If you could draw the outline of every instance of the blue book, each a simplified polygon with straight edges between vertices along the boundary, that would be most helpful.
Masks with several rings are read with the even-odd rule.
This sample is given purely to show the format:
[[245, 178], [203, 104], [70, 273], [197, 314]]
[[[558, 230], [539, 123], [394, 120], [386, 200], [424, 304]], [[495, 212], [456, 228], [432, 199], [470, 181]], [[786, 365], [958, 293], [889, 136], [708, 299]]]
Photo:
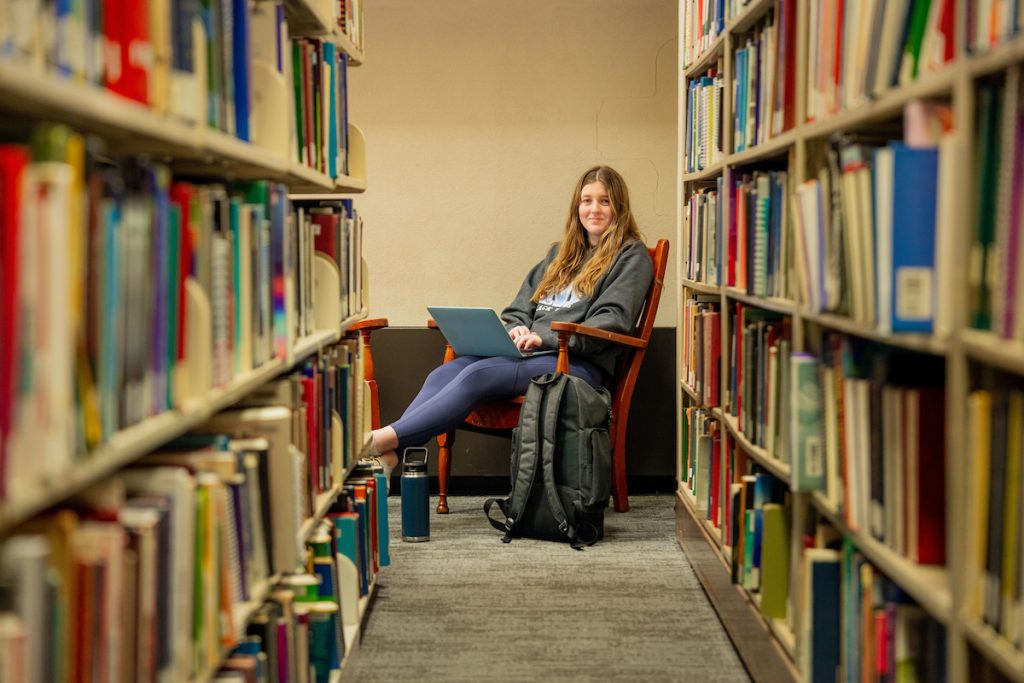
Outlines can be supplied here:
[[331, 515], [338, 532], [336, 545], [338, 553], [351, 560], [360, 575], [360, 594], [365, 594], [363, 587], [365, 574], [362, 570], [363, 564], [360, 550], [362, 545], [358, 514], [351, 512]]
[[736, 52], [736, 76], [737, 90], [734, 112], [734, 152], [742, 152], [745, 148], [745, 124], [746, 120], [745, 107], [745, 98], [746, 90], [745, 86], [746, 74], [746, 50], [742, 48]]
[[938, 165], [938, 148], [912, 149], [895, 141], [890, 145], [893, 155], [892, 228], [892, 331], [898, 332], [932, 333], [935, 308], [934, 294], [935, 282], [935, 242]]
[[249, 39], [249, 17], [248, 0], [231, 0], [231, 10], [233, 14], [232, 36], [232, 63], [234, 82], [235, 135], [241, 140], [250, 141], [251, 89], [251, 57]]
[[328, 107], [327, 136], [327, 174], [334, 179], [338, 176], [338, 160], [339, 156], [338, 135], [338, 104], [337, 75], [338, 63], [336, 58], [335, 45], [326, 40], [323, 45], [325, 63], [328, 67], [329, 77], [329, 87], [327, 91], [329, 99]]
[[327, 659], [328, 669], [336, 669], [340, 667], [344, 649], [344, 636], [341, 629], [340, 612], [340, 597], [337, 587], [336, 567], [334, 558], [315, 558], [314, 563], [314, 572], [320, 579], [319, 597], [323, 600], [331, 602], [339, 606], [339, 611], [332, 613], [329, 622], [331, 626], [331, 634]]
[[388, 499], [387, 477], [383, 474], [378, 472], [374, 476], [376, 482], [377, 498], [378, 553], [380, 567], [390, 566], [389, 545]]
[[841, 622], [840, 599], [840, 554], [834, 550], [810, 549], [805, 552], [809, 594], [807, 638], [806, 670], [801, 672], [806, 683], [835, 683], [840, 660], [840, 626]]

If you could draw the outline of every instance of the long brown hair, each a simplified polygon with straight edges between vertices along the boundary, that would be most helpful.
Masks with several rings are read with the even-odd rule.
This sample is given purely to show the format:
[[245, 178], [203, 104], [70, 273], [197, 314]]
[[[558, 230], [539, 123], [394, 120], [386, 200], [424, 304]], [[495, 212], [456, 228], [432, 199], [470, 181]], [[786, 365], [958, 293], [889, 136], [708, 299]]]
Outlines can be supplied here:
[[[538, 303], [544, 296], [560, 292], [572, 285], [578, 295], [589, 299], [593, 294], [596, 283], [609, 267], [622, 246], [632, 240], [643, 240], [631, 210], [627, 187], [620, 174], [608, 166], [596, 166], [587, 170], [580, 178], [575, 187], [569, 209], [564, 235], [557, 255], [548, 267], [531, 300]], [[595, 246], [590, 245], [587, 233], [579, 217], [579, 208], [583, 187], [595, 182], [601, 182], [607, 190], [613, 212], [611, 223]]]

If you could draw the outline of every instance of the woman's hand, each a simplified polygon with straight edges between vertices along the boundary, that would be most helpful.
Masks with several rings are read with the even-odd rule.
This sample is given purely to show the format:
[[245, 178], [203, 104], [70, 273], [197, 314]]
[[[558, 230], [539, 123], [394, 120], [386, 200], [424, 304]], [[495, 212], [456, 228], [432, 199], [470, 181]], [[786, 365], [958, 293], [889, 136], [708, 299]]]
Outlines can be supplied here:
[[509, 331], [509, 334], [519, 350], [523, 351], [527, 351], [539, 348], [542, 343], [541, 339], [538, 334], [533, 333], [525, 326], [520, 325]]

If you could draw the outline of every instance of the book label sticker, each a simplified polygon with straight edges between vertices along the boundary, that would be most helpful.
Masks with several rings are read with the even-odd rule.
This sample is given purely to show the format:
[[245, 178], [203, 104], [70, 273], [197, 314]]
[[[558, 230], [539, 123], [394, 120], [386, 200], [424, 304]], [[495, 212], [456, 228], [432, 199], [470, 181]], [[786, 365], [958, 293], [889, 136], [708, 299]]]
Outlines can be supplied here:
[[932, 294], [933, 290], [932, 277], [933, 272], [931, 268], [923, 267], [904, 267], [898, 269], [896, 276], [896, 317], [903, 320], [931, 320], [933, 315], [932, 308]]

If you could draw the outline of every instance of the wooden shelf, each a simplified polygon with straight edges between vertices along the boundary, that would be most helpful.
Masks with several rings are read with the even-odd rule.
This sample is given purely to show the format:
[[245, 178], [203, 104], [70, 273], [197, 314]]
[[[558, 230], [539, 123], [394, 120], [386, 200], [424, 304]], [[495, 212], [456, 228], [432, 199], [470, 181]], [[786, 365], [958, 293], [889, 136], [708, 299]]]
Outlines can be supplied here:
[[123, 98], [97, 86], [76, 82], [46, 73], [37, 73], [0, 62], [0, 91], [6, 95], [0, 102], [0, 109], [48, 120], [60, 120], [75, 128], [105, 136], [112, 150], [127, 153], [149, 153], [158, 158], [168, 158], [177, 171], [247, 179], [268, 179], [286, 182], [297, 192], [364, 192], [367, 186], [365, 178], [343, 175], [335, 179], [297, 162], [292, 162], [268, 150], [220, 131], [189, 123], [172, 116], [160, 114], [145, 105]]
[[764, 17], [767, 13], [775, 4], [774, 0], [755, 0], [743, 9], [733, 18], [728, 23], [728, 31], [735, 35], [744, 33], [754, 26], [760, 19]]
[[248, 601], [235, 605], [232, 611], [232, 618], [235, 625], [235, 632], [232, 637], [233, 643], [229, 646], [222, 648], [218, 662], [215, 666], [195, 679], [204, 683], [212, 681], [217, 672], [237, 644], [245, 635], [249, 621], [258, 609], [266, 600], [273, 586], [277, 581], [276, 576], [255, 586]]
[[1024, 652], [1016, 648], [1008, 641], [988, 625], [966, 617], [963, 621], [963, 628], [968, 640], [987, 660], [991, 662], [1011, 681], [1018, 683], [1024, 683]]
[[846, 317], [834, 314], [801, 312], [802, 318], [828, 328], [833, 329], [855, 336], [876, 341], [887, 345], [939, 356], [946, 356], [950, 350], [947, 342], [930, 335], [906, 333], [902, 334], [884, 333]]
[[681, 388], [695, 401], [699, 402], [700, 399], [696, 391], [686, 383], [686, 381], [681, 379], [680, 384]]
[[772, 297], [761, 297], [750, 295], [737, 288], [726, 286], [723, 291], [727, 297], [747, 304], [753, 306], [785, 315], [795, 315], [797, 311], [797, 306], [795, 302], [784, 299]]
[[801, 138], [807, 140], [826, 137], [837, 131], [859, 128], [885, 118], [900, 117], [906, 104], [916, 99], [950, 98], [957, 76], [957, 68], [948, 68], [943, 71], [927, 74], [912, 84], [887, 91], [876, 99], [858, 107], [840, 112], [832, 116], [808, 123], [798, 129]]
[[728, 555], [724, 552], [723, 541], [723, 536], [720, 530], [712, 525], [710, 521], [702, 513], [698, 511], [696, 497], [686, 484], [679, 483], [677, 495], [685, 504], [691, 516], [699, 526], [722, 563], [724, 568], [728, 570], [730, 565]]
[[720, 407], [712, 408], [712, 414], [724, 424], [737, 443], [760, 465], [766, 469], [774, 476], [784, 482], [788, 487], [791, 483], [791, 468], [789, 464], [781, 460], [769, 457], [766, 450], [753, 444], [739, 428], [737, 418], [726, 412]]
[[0, 100], [0, 108], [30, 116], [39, 120], [64, 122], [74, 127], [103, 135], [114, 142], [141, 151], [188, 151], [194, 153], [199, 149], [198, 127], [174, 117], [156, 114], [150, 107], [116, 95], [101, 87], [74, 81], [46, 73], [34, 71], [27, 67], [0, 61], [0, 91], [5, 95]]
[[[213, 415], [234, 404], [259, 387], [321, 349], [340, 339], [341, 329], [334, 331], [322, 331], [297, 342], [292, 352], [292, 363], [275, 359], [234, 379], [229, 385], [212, 389], [203, 396], [185, 404], [181, 408], [150, 417], [137, 424], [113, 434], [109, 440], [83, 457], [79, 462], [39, 489], [22, 493], [0, 505], [0, 536], [5, 535], [22, 522], [83, 490], [166, 443], [209, 420]], [[342, 330], [364, 317], [365, 313], [345, 321]]]
[[727, 31], [724, 31], [714, 39], [710, 45], [685, 68], [684, 73], [685, 78], [692, 79], [700, 76], [712, 66], [720, 58], [724, 56], [725, 38]]
[[1024, 60], [1024, 33], [1008, 42], [995, 47], [986, 54], [972, 57], [967, 60], [966, 66], [957, 68], [966, 68], [973, 78], [981, 78], [1004, 69], [1017, 62]]
[[1008, 372], [1019, 374], [1024, 374], [1024, 343], [1017, 341], [1003, 339], [990, 332], [968, 329], [964, 329], [959, 332], [960, 341], [968, 357], [976, 361], [997, 367]]
[[299, 540], [304, 543], [308, 541], [318, 523], [323, 520], [327, 512], [337, 499], [343, 485], [339, 482], [334, 485], [327, 491], [321, 493], [316, 498], [313, 516], [305, 520], [300, 529], [299, 536]]
[[375, 598], [377, 589], [377, 582], [375, 579], [370, 585], [367, 595], [360, 598], [358, 608], [359, 622], [355, 624], [344, 625], [344, 631], [346, 647], [346, 653], [342, 660], [340, 672], [344, 673], [346, 667], [358, 650], [361, 640], [361, 632], [365, 629], [365, 625], [371, 602]]
[[683, 182], [699, 182], [711, 180], [722, 174], [725, 166], [725, 159], [717, 161], [706, 168], [683, 175]]
[[706, 294], [719, 295], [721, 292], [721, 287], [717, 285], [708, 284], [696, 281], [690, 280], [686, 278], [681, 278], [683, 286], [694, 291]]
[[283, 0], [290, 34], [294, 36], [321, 36], [330, 33], [334, 30], [335, 23], [332, 8], [337, 3], [327, 0]]
[[730, 562], [706, 535], [690, 501], [683, 492], [677, 492], [676, 528], [677, 540], [689, 559], [694, 572], [717, 613], [753, 681], [796, 682], [799, 678], [794, 659], [782, 641], [787, 640], [795, 645], [795, 639], [789, 640], [783, 629], [769, 623], [746, 591], [730, 581]]
[[[795, 661], [796, 655], [796, 637], [790, 625], [784, 620], [767, 617], [761, 612], [761, 618], [778, 641], [789, 658]], [[759, 613], [761, 611], [762, 597], [760, 593], [753, 593], [743, 589], [751, 601], [757, 608]]]
[[349, 56], [348, 64], [351, 66], [360, 66], [364, 61], [364, 51], [360, 49], [352, 42], [351, 38], [339, 30], [334, 30], [329, 38]]
[[895, 582], [935, 619], [948, 627], [953, 619], [951, 577], [947, 567], [920, 565], [908, 559], [862, 531], [852, 529], [838, 513], [831, 508], [821, 492], [815, 492], [810, 496], [815, 508], [825, 516], [834, 527], [848, 537], [867, 559], [886, 576]]
[[746, 148], [741, 152], [737, 152], [727, 156], [726, 161], [730, 167], [757, 162], [770, 158], [780, 156], [789, 152], [790, 147], [794, 145], [798, 138], [800, 132], [796, 129], [792, 129], [777, 136], [770, 138], [763, 142]]

